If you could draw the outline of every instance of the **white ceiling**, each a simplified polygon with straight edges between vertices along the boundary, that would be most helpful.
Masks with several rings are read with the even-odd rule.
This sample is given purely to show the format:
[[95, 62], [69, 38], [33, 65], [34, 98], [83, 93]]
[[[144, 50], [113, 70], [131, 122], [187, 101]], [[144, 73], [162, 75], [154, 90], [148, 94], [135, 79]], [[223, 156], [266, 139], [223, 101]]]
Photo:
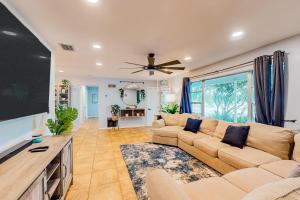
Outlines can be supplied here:
[[[101, 0], [96, 4], [87, 3], [87, 0], [11, 0], [10, 2], [21, 14], [50, 44], [56, 48], [56, 70], [64, 70], [64, 75], [144, 79], [168, 78], [157, 71], [155, 77], [149, 77], [148, 73], [144, 72], [133, 75], [130, 74], [131, 70], [120, 70], [119, 67], [131, 67], [123, 62], [125, 61], [143, 64], [147, 64], [146, 55], [150, 52], [156, 53], [156, 64], [176, 59], [180, 59], [185, 67], [189, 70], [210, 64], [217, 61], [240, 54], [259, 47], [300, 33], [300, 11], [300, 0], [158, 0]], [[59, 47], [58, 43], [74, 44], [75, 52], [65, 52]], [[240, 30], [245, 32], [244, 38], [233, 41], [230, 37], [231, 33]], [[90, 46], [94, 43], [100, 43], [103, 49], [95, 50]], [[96, 62], [103, 63], [103, 69], [96, 69]], [[182, 59], [186, 56], [191, 56], [192, 60], [188, 63]]]

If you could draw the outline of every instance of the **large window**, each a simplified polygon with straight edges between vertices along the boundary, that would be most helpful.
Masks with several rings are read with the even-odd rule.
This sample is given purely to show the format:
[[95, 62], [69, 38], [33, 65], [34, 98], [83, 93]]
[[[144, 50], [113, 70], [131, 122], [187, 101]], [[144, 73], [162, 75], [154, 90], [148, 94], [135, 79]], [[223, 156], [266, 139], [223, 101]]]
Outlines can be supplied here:
[[202, 82], [198, 81], [200, 82], [193, 82], [191, 85], [191, 103], [192, 111], [193, 113], [202, 114]]
[[[191, 85], [191, 93], [192, 111], [196, 113], [200, 113], [204, 116], [231, 122], [246, 122], [252, 119], [252, 97], [251, 82], [251, 75], [250, 71], [245, 73], [237, 74], [208, 80], [193, 82]], [[204, 84], [203, 90], [202, 92], [202, 84]], [[203, 101], [204, 105], [202, 105], [202, 98], [204, 102]], [[201, 107], [197, 107], [198, 103]]]

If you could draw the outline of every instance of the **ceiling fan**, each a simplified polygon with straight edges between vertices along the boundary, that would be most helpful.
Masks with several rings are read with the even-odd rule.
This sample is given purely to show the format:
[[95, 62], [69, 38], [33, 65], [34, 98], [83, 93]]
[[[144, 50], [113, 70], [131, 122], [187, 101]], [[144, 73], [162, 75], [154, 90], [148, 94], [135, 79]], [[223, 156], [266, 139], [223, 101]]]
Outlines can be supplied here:
[[149, 76], [154, 75], [154, 71], [158, 71], [167, 74], [172, 74], [173, 72], [168, 70], [183, 70], [186, 68], [184, 67], [167, 67], [173, 65], [181, 64], [182, 63], [178, 60], [176, 60], [160, 64], [156, 65], [154, 64], [155, 62], [155, 54], [153, 53], [149, 53], [148, 56], [148, 65], [144, 65], [128, 62], [124, 62], [128, 64], [140, 66], [141, 67], [132, 68], [120, 68], [123, 69], [138, 69], [140, 68], [140, 70], [132, 72], [131, 74], [133, 74], [141, 72], [146, 70], [149, 71]]

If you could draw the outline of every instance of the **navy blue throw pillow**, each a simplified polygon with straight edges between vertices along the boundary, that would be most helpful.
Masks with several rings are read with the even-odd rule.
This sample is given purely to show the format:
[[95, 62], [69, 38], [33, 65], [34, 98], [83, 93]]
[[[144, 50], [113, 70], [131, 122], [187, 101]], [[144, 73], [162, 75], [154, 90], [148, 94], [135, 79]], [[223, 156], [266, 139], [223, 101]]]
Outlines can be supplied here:
[[203, 120], [196, 119], [188, 118], [186, 124], [184, 128], [185, 131], [190, 131], [194, 133], [198, 133], [197, 132], [199, 129], [200, 125], [202, 121]]
[[228, 127], [224, 136], [221, 142], [226, 143], [228, 144], [242, 149], [246, 142], [250, 128], [250, 126], [228, 126]]

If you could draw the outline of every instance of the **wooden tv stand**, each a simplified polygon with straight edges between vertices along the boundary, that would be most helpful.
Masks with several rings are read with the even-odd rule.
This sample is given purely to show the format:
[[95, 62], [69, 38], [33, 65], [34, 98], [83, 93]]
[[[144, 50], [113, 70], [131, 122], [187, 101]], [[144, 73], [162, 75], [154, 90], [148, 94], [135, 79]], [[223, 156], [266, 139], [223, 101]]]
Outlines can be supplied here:
[[[71, 136], [54, 136], [52, 137], [44, 137], [44, 141], [41, 143], [31, 145], [11, 158], [1, 164], [0, 165], [0, 199], [11, 200], [51, 200], [64, 199], [73, 179], [73, 144]], [[44, 152], [31, 153], [27, 150], [38, 146], [49, 146], [48, 150]]]

